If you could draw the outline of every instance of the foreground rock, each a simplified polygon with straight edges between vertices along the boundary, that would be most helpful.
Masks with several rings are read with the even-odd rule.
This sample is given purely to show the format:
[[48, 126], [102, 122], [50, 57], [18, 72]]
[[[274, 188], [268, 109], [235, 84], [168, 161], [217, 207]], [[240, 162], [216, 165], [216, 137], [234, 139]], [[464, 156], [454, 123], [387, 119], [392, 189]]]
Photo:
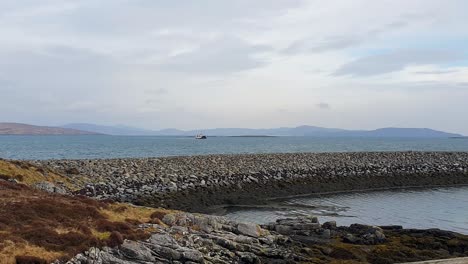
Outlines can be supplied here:
[[158, 206], [193, 211], [201, 211], [212, 205], [261, 203], [265, 198], [308, 193], [394, 187], [444, 185], [468, 184], [468, 153], [436, 152], [361, 152], [357, 153], [314, 153], [264, 154], [240, 155], [217, 155], [182, 157], [88, 160], [60, 160], [36, 161], [35, 164], [56, 170], [68, 176], [72, 181], [85, 178], [87, 183], [82, 185], [77, 193], [101, 199], [111, 198], [118, 201], [131, 202], [143, 205]]
[[392, 263], [403, 261], [423, 260], [447, 257], [468, 256], [468, 237], [449, 232], [437, 230], [405, 230], [397, 226], [383, 228], [356, 224], [349, 227], [337, 227], [334, 222], [328, 222], [321, 225], [316, 217], [302, 217], [291, 219], [280, 219], [275, 222], [261, 227], [255, 224], [239, 223], [220, 217], [180, 212], [163, 216], [161, 224], [145, 224], [140, 227], [144, 229], [154, 229], [153, 233], [147, 241], [134, 241], [126, 240], [120, 247], [98, 249], [94, 248], [76, 256], [67, 263], [72, 264], [103, 263], [125, 264], [136, 263], [300, 263], [329, 263], [334, 260], [347, 260], [362, 263]]

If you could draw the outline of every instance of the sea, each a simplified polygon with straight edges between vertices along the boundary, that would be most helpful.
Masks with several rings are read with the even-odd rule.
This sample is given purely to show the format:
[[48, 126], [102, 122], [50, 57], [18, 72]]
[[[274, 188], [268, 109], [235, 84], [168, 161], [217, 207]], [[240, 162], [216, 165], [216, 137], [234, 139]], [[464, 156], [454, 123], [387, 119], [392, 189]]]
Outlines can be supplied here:
[[264, 153], [317, 152], [346, 152], [369, 151], [468, 151], [468, 138], [446, 138], [426, 139], [404, 138], [327, 138], [305, 137], [209, 137], [205, 140], [198, 140], [191, 137], [136, 136], [115, 136], [97, 135], [63, 136], [27, 136], [5, 135], [0, 137], [0, 158], [29, 160], [44, 159], [86, 159], [109, 158], [144, 157], [179, 156], [215, 154]]
[[[11, 136], [0, 136], [0, 158], [28, 160], [65, 159], [126, 158], [220, 154], [259, 153], [324, 152], [394, 151], [468, 151], [468, 138], [445, 138], [427, 139], [405, 138], [325, 138], [303, 137], [209, 137], [205, 140], [197, 140], [191, 137], [125, 136], [86, 135], [80, 136]], [[272, 201], [270, 205], [226, 208], [222, 214], [234, 220], [265, 223], [281, 218], [308, 214], [317, 215], [321, 222], [333, 220], [342, 225], [357, 223], [377, 225], [401, 225], [406, 228], [438, 228], [468, 234], [468, 186], [421, 189], [409, 189], [325, 194], [286, 198]]]
[[370, 225], [400, 225], [406, 228], [415, 228], [419, 229], [438, 228], [444, 230], [448, 230], [468, 235], [468, 186], [459, 186], [457, 187], [427, 188], [397, 189], [393, 190], [363, 191], [329, 194], [317, 194], [298, 197], [292, 197], [271, 201], [270, 205], [232, 207], [226, 208], [221, 214], [233, 220], [244, 222], [265, 223], [273, 222], [277, 219], [306, 215], [316, 215], [322, 223], [326, 221], [336, 221], [338, 225], [349, 225], [355, 223]]

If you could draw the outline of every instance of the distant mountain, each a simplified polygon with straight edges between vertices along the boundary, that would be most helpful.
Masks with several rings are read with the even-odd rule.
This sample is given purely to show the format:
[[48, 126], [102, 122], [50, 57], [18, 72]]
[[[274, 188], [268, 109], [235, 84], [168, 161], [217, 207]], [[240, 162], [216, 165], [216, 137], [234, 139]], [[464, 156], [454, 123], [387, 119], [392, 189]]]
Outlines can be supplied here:
[[459, 137], [463, 135], [451, 133], [425, 128], [397, 128], [391, 127], [389, 128], [382, 128], [374, 130], [366, 131], [348, 131], [344, 134], [348, 136], [373, 137], [401, 137], [422, 138], [429, 138], [452, 137]]
[[382, 128], [374, 130], [348, 130], [333, 128], [325, 128], [313, 126], [298, 126], [300, 127], [288, 128], [258, 129], [226, 128], [187, 131], [182, 132], [180, 135], [194, 135], [200, 131], [209, 136], [228, 136], [251, 135], [288, 136], [302, 136], [325, 137], [399, 137], [422, 138], [454, 137], [458, 137], [462, 135], [434, 130], [426, 128]]
[[114, 135], [136, 135], [140, 136], [147, 135], [154, 135], [158, 133], [154, 131], [137, 128], [122, 125], [108, 126], [92, 124], [84, 123], [71, 123], [73, 124], [68, 124], [61, 126], [63, 128], [90, 131], [103, 134]]
[[199, 129], [186, 131], [172, 128], [155, 131], [148, 130], [123, 126], [104, 126], [89, 124], [70, 124], [63, 127], [114, 135], [146, 135], [169, 136], [193, 136], [199, 133], [202, 133], [208, 136], [299, 136], [328, 137], [398, 137], [421, 138], [461, 137], [462, 135], [424, 128], [382, 128], [374, 130], [349, 130], [334, 128], [326, 128], [314, 126], [282, 127], [278, 128], [264, 129], [236, 128]]
[[[201, 132], [208, 136], [238, 136], [247, 135], [252, 136], [259, 135], [282, 136], [327, 136], [334, 133], [346, 130], [331, 128], [324, 128], [312, 126], [298, 126], [300, 127], [290, 128], [285, 127], [268, 129], [260, 129], [238, 128], [226, 128], [204, 129], [195, 130], [187, 131], [180, 131], [180, 129], [178, 134], [174, 132], [172, 135], [184, 135], [188, 136], [197, 134]], [[163, 130], [158, 132], [159, 134], [163, 134], [166, 132]]]
[[95, 132], [91, 132], [80, 130], [57, 127], [38, 126], [18, 123], [0, 123], [0, 135], [92, 135], [99, 134]]

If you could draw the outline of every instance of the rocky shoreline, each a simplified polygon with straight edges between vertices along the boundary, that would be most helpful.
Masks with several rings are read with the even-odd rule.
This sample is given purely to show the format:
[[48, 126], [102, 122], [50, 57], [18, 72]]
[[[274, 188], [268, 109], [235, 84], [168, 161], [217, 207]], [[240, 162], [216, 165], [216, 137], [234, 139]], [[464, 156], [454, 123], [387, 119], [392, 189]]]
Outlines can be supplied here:
[[418, 186], [438, 186], [468, 184], [468, 152], [359, 152], [357, 153], [303, 153], [269, 154], [217, 155], [155, 158], [83, 160], [57, 160], [33, 161], [36, 165], [48, 167], [65, 175], [81, 184], [79, 190], [74, 193], [102, 199], [109, 199], [149, 206], [171, 208], [195, 212], [202, 212], [211, 206], [239, 204], [262, 204], [268, 198], [323, 192], [350, 191], [367, 189]]
[[121, 264], [142, 263], [242, 263], [246, 264], [265, 263], [392, 263], [440, 258], [450, 258], [467, 256], [468, 237], [454, 233], [435, 229], [427, 230], [404, 229], [400, 226], [387, 226], [381, 227], [356, 224], [349, 226], [337, 226], [333, 221], [320, 224], [316, 217], [308, 216], [284, 219], [262, 226], [252, 223], [241, 223], [214, 216], [180, 212], [161, 216], [161, 224], [143, 224], [139, 228], [154, 230], [149, 239], [142, 241], [126, 240], [118, 247], [93, 248], [74, 257], [66, 264], [105, 263]]
[[[468, 256], [468, 236], [438, 229], [417, 230], [394, 226], [374, 226], [355, 224], [348, 226], [338, 226], [333, 221], [320, 224], [316, 216], [305, 216], [283, 219], [264, 225], [234, 221], [223, 217], [196, 213], [214, 205], [260, 203], [275, 197], [307, 193], [415, 186], [468, 184], [468, 153], [438, 152], [382, 152], [378, 153], [320, 153], [233, 155], [218, 155], [137, 159], [75, 160], [56, 160], [25, 162], [4, 161], [0, 183], [1, 212], [25, 211], [16, 215], [17, 220], [12, 222], [9, 216], [0, 220], [0, 227], [7, 227], [11, 230], [0, 235], [15, 238], [5, 245], [0, 238], [0, 248], [7, 252], [17, 247], [8, 244], [23, 243], [46, 247], [47, 252], [35, 255], [37, 250], [15, 256], [17, 264], [36, 263], [50, 263], [54, 258], [48, 254], [61, 254], [62, 250], [74, 253], [52, 263], [82, 264], [183, 263], [370, 263], [383, 264]], [[40, 223], [47, 223], [43, 232], [29, 231], [27, 223]], [[153, 207], [142, 207], [114, 201], [128, 202]], [[169, 210], [164, 208], [184, 209], [191, 212]], [[98, 245], [80, 249], [90, 243]], [[86, 242], [75, 243], [78, 238]]]

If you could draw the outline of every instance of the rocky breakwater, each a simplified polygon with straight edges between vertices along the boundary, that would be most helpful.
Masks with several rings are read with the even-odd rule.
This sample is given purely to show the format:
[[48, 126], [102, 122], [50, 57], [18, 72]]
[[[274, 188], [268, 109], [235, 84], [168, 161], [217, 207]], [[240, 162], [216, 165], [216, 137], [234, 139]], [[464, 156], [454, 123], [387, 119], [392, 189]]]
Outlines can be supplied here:
[[354, 224], [348, 227], [337, 227], [334, 222], [319, 223], [316, 217], [308, 216], [278, 220], [277, 222], [262, 226], [251, 223], [241, 223], [214, 216], [179, 212], [159, 216], [161, 221], [156, 224], [142, 224], [140, 228], [153, 231], [151, 237], [144, 241], [136, 241], [126, 240], [118, 247], [93, 248], [77, 255], [67, 263], [71, 264], [100, 263], [126, 264], [135, 263], [333, 263], [392, 263], [406, 261], [463, 256], [467, 255], [468, 237], [453, 233], [437, 230], [405, 230], [398, 226], [380, 227]]
[[57, 160], [37, 161], [33, 163], [58, 171], [83, 184], [77, 193], [101, 199], [111, 199], [145, 205], [158, 206], [195, 211], [201, 211], [209, 206], [228, 204], [245, 204], [260, 203], [267, 198], [309, 193], [356, 190], [362, 189], [419, 186], [468, 184], [468, 153], [440, 152], [361, 152], [357, 153], [309, 153], [218, 155], [155, 158], [126, 159], [76, 160]]

